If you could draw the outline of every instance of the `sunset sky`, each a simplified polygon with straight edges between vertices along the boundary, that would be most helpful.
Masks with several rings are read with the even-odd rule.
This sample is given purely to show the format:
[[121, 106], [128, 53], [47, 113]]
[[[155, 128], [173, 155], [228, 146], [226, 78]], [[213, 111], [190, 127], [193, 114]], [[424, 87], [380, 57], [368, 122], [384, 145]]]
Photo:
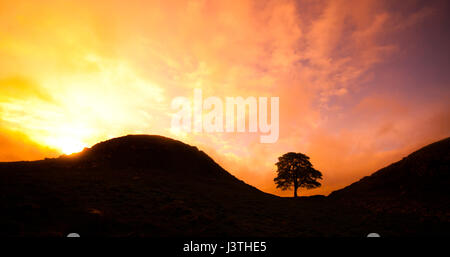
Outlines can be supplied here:
[[[0, 161], [35, 160], [78, 151], [109, 138], [131, 134], [159, 134], [198, 146], [232, 174], [263, 191], [279, 195], [293, 195], [276, 189], [273, 181], [277, 157], [289, 151], [307, 153], [315, 167], [323, 173], [322, 187], [314, 190], [300, 190], [298, 195], [325, 194], [351, 183], [429, 143], [450, 136], [450, 1], [337, 0], [333, 1], [310, 0], [300, 1], [68, 1], [0, 1]], [[192, 97], [195, 88], [201, 88], [205, 97], [254, 96], [277, 96], [280, 100], [280, 136], [276, 144], [259, 143], [259, 133], [176, 133], [171, 130], [171, 100], [178, 96]]]

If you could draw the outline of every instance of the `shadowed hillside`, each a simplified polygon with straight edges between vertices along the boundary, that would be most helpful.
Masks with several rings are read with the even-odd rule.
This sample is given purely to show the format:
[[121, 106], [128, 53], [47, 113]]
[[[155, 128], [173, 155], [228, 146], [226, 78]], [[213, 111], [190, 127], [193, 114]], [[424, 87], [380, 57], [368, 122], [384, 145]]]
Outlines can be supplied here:
[[450, 211], [450, 138], [448, 138], [429, 145], [413, 153], [399, 161], [379, 170], [370, 176], [365, 177], [349, 186], [331, 193], [329, 197], [339, 199], [345, 199], [359, 205], [365, 205], [377, 210], [392, 211], [397, 208], [405, 212], [419, 212], [422, 216], [431, 215], [436, 215], [442, 219], [447, 219]]
[[450, 137], [443, 140], [429, 145], [413, 153], [399, 161], [388, 166], [376, 172], [370, 176], [365, 177], [359, 181], [334, 192], [329, 196], [342, 197], [376, 197], [388, 195], [397, 197], [401, 196], [416, 197], [432, 196], [437, 197], [447, 196], [450, 186]]
[[[64, 236], [70, 232], [77, 232], [84, 236], [355, 236], [360, 237], [374, 231], [386, 236], [448, 234], [449, 209], [442, 208], [442, 202], [448, 201], [448, 167], [448, 139], [429, 146], [417, 152], [400, 162], [381, 170], [372, 176], [342, 190], [335, 192], [329, 197], [317, 197], [283, 198], [264, 193], [229, 174], [202, 151], [178, 141], [158, 136], [134, 135], [109, 140], [98, 144], [77, 154], [57, 158], [31, 162], [0, 163], [0, 234], [4, 236]], [[377, 208], [380, 201], [386, 206], [395, 206], [399, 194], [405, 199], [413, 200], [432, 210], [425, 213], [403, 208]], [[433, 202], [428, 194], [420, 194], [432, 184], [439, 189], [432, 195], [441, 194], [440, 203]], [[417, 187], [417, 179], [408, 180], [416, 175], [430, 179], [423, 187]], [[361, 204], [377, 190], [376, 197], [371, 200], [372, 204]], [[362, 200], [355, 200], [356, 193]], [[414, 198], [418, 193], [422, 198]], [[390, 204], [384, 199], [392, 199]]]

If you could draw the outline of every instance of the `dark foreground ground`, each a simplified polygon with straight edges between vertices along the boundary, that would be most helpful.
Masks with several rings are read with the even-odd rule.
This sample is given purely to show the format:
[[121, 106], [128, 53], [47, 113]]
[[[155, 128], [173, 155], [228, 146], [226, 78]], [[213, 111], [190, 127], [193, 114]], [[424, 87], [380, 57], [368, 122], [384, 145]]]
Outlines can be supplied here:
[[326, 197], [281, 198], [261, 192], [230, 175], [204, 153], [181, 142], [157, 136], [128, 136], [104, 142], [75, 155], [33, 162], [0, 163], [0, 236], [65, 236], [72, 231], [87, 236], [139, 237], [178, 236], [233, 236], [296, 237], [339, 236], [364, 237], [371, 232], [376, 232], [384, 236], [424, 236], [449, 235], [450, 228], [449, 173], [449, 139], [438, 142], [411, 155], [407, 158]]

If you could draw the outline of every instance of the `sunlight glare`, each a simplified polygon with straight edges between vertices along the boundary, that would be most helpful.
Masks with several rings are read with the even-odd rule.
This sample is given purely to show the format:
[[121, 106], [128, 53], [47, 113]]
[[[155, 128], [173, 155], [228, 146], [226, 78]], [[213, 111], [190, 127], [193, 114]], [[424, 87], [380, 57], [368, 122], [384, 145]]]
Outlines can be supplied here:
[[69, 155], [75, 153], [81, 152], [85, 147], [85, 146], [83, 143], [76, 140], [70, 139], [63, 139], [57, 141], [56, 145], [64, 154]]

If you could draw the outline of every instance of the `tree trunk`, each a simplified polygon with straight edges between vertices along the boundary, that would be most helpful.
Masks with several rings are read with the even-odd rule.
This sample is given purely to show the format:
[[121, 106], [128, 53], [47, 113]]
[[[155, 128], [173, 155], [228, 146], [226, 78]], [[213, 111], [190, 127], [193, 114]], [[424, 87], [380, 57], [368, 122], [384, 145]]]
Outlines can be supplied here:
[[297, 172], [295, 171], [293, 172], [294, 182], [294, 198], [297, 198], [297, 191], [298, 187]]

